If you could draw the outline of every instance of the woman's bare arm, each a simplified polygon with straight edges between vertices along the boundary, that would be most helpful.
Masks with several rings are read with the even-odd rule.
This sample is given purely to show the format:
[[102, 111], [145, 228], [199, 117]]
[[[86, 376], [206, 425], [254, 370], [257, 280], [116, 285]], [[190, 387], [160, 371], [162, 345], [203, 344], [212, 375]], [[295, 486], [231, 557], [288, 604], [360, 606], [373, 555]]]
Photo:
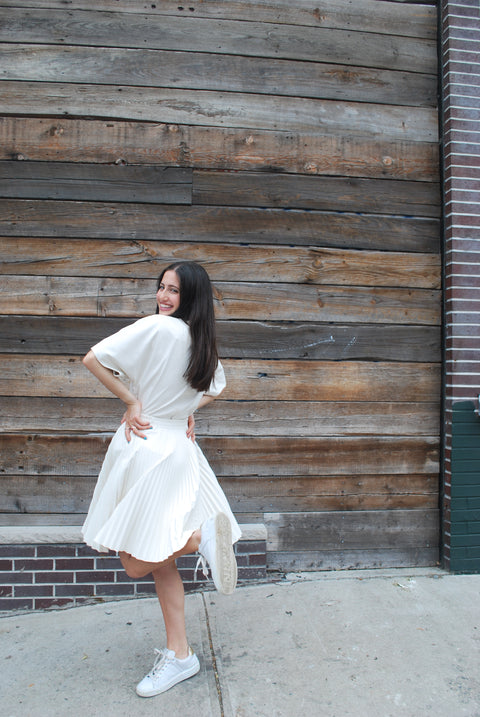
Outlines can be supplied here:
[[141, 418], [142, 407], [140, 402], [114, 373], [99, 362], [94, 353], [90, 350], [83, 359], [83, 363], [90, 372], [112, 393], [125, 403], [127, 407], [122, 420], [126, 424], [125, 430], [127, 441], [130, 441], [131, 436], [131, 432], [140, 437], [145, 438], [143, 431], [150, 427], [150, 423]]

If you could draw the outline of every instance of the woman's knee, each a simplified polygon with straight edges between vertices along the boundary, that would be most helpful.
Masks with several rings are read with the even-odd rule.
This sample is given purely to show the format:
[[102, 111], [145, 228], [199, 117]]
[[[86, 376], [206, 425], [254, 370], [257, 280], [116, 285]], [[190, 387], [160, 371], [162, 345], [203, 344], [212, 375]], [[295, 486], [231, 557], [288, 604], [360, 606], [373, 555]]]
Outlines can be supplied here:
[[127, 567], [123, 566], [128, 577], [134, 579], [140, 579], [146, 576], [150, 571], [146, 571], [138, 566], [132, 565], [128, 565]]
[[158, 565], [152, 572], [154, 580], [166, 580], [172, 576], [172, 574], [178, 573], [175, 560], [173, 559]]
[[145, 563], [124, 552], [120, 552], [119, 555], [122, 565], [128, 577], [134, 579], [138, 579], [142, 578], [150, 572], [151, 570]]

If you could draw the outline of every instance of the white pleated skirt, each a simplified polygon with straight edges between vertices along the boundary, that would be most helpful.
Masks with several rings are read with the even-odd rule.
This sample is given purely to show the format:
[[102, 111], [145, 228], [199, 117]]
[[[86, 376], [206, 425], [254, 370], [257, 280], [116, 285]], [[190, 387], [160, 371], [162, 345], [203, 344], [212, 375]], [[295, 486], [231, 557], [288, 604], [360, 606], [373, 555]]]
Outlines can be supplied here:
[[99, 552], [124, 551], [141, 560], [159, 563], [184, 547], [193, 531], [201, 527], [202, 523], [217, 512], [224, 512], [231, 522], [233, 543], [239, 539], [241, 532], [222, 490], [201, 449], [186, 436], [186, 420], [152, 419], [152, 428], [146, 431], [147, 440], [132, 435], [130, 443], [126, 441], [124, 424], [118, 428], [107, 451], [82, 531], [85, 542]]

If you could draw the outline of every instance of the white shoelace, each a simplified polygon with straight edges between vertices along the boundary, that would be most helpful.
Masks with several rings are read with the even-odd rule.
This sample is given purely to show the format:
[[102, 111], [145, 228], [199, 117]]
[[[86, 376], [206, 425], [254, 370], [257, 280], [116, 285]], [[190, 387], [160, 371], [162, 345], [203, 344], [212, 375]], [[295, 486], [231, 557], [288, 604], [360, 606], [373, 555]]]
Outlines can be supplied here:
[[157, 655], [155, 659], [154, 664], [152, 669], [148, 675], [150, 677], [154, 677], [160, 673], [167, 665], [171, 659], [168, 655], [164, 649], [154, 648], [154, 651]]
[[203, 555], [200, 553], [195, 567], [194, 574], [194, 582], [198, 581], [197, 580], [197, 574], [199, 569], [201, 568], [205, 578], [208, 579], [209, 575], [209, 569], [206, 561]]

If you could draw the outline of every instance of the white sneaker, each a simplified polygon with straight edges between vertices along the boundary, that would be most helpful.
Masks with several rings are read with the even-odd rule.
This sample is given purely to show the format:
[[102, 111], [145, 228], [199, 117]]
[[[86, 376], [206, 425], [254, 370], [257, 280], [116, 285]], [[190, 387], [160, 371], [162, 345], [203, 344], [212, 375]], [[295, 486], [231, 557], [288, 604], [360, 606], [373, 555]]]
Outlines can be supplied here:
[[207, 578], [205, 561], [210, 568], [213, 581], [217, 590], [226, 595], [233, 593], [237, 580], [237, 565], [232, 544], [231, 524], [227, 516], [223, 513], [218, 513], [203, 524], [201, 528], [201, 540], [198, 550], [200, 557], [197, 566], [197, 570], [200, 561], [203, 565], [203, 571]]
[[137, 694], [142, 697], [151, 697], [166, 691], [178, 683], [193, 676], [199, 672], [200, 668], [199, 662], [197, 657], [189, 647], [189, 656], [184, 659], [179, 659], [175, 657], [175, 652], [167, 649], [160, 650], [155, 648], [157, 655], [152, 669], [141, 681], [136, 688]]

